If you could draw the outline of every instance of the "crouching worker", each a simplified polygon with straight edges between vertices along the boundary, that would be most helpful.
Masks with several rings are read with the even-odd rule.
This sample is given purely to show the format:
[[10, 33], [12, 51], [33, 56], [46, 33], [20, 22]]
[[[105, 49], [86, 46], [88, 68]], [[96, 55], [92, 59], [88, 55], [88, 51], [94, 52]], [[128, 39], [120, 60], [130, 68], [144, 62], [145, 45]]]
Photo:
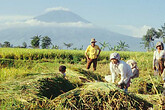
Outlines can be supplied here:
[[130, 64], [131, 70], [132, 68], [132, 72], [133, 74], [132, 79], [138, 77], [139, 77], [139, 70], [137, 66], [137, 62], [133, 60], [129, 60], [126, 62], [129, 66]]
[[128, 87], [130, 86], [130, 82], [131, 78], [133, 75], [131, 68], [127, 63], [121, 60], [120, 59], [120, 55], [117, 53], [112, 53], [110, 56], [110, 62], [111, 60], [110, 65], [110, 71], [112, 75], [112, 83], [116, 82], [115, 81], [115, 76], [119, 74], [121, 75], [121, 78], [119, 82], [118, 81], [118, 86], [126, 92], [127, 92]]
[[59, 67], [59, 71], [60, 71], [62, 75], [63, 73], [63, 78], [67, 79], [66, 76], [66, 72], [65, 74], [66, 70], [66, 66], [63, 66], [63, 65]]

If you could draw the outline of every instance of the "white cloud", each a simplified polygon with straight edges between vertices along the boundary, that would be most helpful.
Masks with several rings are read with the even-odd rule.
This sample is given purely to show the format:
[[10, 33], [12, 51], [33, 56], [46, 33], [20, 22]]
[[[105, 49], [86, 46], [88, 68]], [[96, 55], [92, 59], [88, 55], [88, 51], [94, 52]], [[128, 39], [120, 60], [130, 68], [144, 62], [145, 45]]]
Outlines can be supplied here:
[[94, 27], [93, 24], [89, 23], [77, 22], [61, 23], [51, 22], [52, 23], [46, 22], [42, 22], [35, 19], [28, 19], [30, 20], [16, 21], [9, 21], [4, 23], [0, 23], [0, 30], [10, 28], [25, 27], [31, 26], [35, 26], [50, 27], [83, 27], [92, 28]]
[[57, 7], [53, 8], [48, 8], [44, 11], [47, 12], [59, 10], [68, 11], [71, 11], [69, 9], [61, 7]]
[[137, 27], [130, 25], [116, 25], [119, 27], [127, 31], [124, 32], [126, 33], [122, 33], [130, 36], [142, 38], [142, 36], [146, 34], [147, 30], [151, 28], [151, 26], [149, 26], [145, 25], [141, 27]]
[[17, 26], [18, 23], [19, 25], [18, 26], [20, 26], [20, 23], [22, 24], [24, 24], [20, 22], [20, 21], [24, 21], [28, 19], [32, 18], [32, 16], [24, 16], [17, 15], [13, 16], [0, 16], [0, 30], [14, 27], [18, 27]]
[[48, 23], [50, 22], [42, 22], [35, 19], [30, 19], [32, 20], [28, 20], [24, 23], [27, 25], [34, 26], [44, 26], [59, 27], [92, 27], [94, 26], [90, 23], [76, 22], [61, 23], [52, 22]]
[[12, 21], [18, 21], [32, 18], [32, 16], [24, 16], [17, 15], [13, 16], [0, 16], [0, 23]]

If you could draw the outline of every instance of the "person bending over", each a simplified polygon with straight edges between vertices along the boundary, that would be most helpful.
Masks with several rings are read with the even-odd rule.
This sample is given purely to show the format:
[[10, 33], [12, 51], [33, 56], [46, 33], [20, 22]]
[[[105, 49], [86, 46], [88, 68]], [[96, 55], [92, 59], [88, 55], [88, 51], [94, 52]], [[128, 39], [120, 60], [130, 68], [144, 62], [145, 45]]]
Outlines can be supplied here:
[[118, 81], [118, 86], [126, 92], [127, 92], [128, 87], [130, 86], [130, 82], [131, 78], [133, 75], [131, 68], [127, 63], [121, 60], [120, 59], [120, 55], [117, 53], [112, 53], [110, 56], [110, 62], [111, 60], [110, 65], [110, 71], [112, 75], [112, 83], [115, 83], [115, 79], [116, 75], [119, 75], [120, 73], [121, 77], [121, 78], [119, 82]]

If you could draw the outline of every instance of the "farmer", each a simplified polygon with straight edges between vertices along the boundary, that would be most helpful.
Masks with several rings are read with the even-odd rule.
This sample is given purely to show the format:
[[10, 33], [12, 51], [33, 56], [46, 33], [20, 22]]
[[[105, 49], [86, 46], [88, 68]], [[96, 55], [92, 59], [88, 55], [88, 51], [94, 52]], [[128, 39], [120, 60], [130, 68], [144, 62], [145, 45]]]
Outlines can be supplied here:
[[65, 74], [66, 70], [66, 66], [61, 65], [59, 68], [59, 70], [61, 73], [62, 75], [63, 73], [63, 78], [67, 79], [66, 76], [66, 72]]
[[138, 77], [139, 77], [139, 70], [137, 66], [137, 62], [136, 61], [131, 59], [132, 60], [129, 60], [126, 62], [129, 66], [130, 64], [130, 66], [132, 70], [133, 76], [131, 77], [132, 79]]
[[112, 53], [110, 56], [110, 62], [111, 60], [110, 65], [110, 69], [112, 76], [112, 83], [116, 82], [115, 81], [115, 76], [119, 74], [121, 75], [121, 78], [119, 82], [118, 81], [118, 86], [126, 92], [127, 92], [128, 87], [130, 86], [130, 82], [131, 78], [133, 75], [131, 68], [127, 63], [121, 60], [120, 59], [120, 55], [117, 53]]
[[[93, 38], [92, 38], [90, 43], [92, 44], [88, 46], [85, 52], [85, 55], [87, 59], [87, 67], [86, 67], [88, 70], [93, 62], [93, 71], [95, 71], [97, 66], [97, 59], [101, 51], [101, 50], [98, 45], [95, 45], [95, 44], [97, 41]], [[89, 52], [89, 57], [87, 53]], [[99, 52], [97, 52], [98, 49]]]
[[161, 42], [157, 42], [156, 45], [156, 51], [154, 51], [153, 60], [153, 68], [155, 71], [155, 73], [153, 74], [157, 75], [157, 74], [161, 75], [163, 73], [164, 67], [165, 52], [163, 49], [164, 49], [163, 43]]

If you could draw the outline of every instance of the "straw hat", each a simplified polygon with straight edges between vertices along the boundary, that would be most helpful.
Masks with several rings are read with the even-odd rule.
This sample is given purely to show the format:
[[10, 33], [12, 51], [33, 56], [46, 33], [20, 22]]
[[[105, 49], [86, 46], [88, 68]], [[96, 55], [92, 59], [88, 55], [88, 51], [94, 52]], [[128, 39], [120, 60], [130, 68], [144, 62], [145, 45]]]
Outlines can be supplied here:
[[90, 43], [94, 43], [92, 42], [96, 43], [97, 42], [93, 37], [90, 42]]

